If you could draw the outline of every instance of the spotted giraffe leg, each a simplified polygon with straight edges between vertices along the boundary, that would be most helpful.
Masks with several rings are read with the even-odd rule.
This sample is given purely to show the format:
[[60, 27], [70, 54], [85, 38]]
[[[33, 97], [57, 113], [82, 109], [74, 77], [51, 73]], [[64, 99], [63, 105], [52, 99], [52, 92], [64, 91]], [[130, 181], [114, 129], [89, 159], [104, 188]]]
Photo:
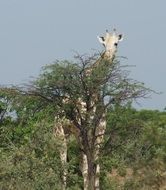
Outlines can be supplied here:
[[67, 144], [65, 136], [64, 137], [62, 144], [62, 149], [58, 152], [60, 152], [60, 157], [62, 165], [62, 171], [63, 169], [62, 173], [63, 171], [62, 178], [62, 190], [65, 190], [66, 188], [67, 173], [66, 165], [67, 163]]
[[88, 166], [87, 157], [85, 153], [84, 155], [83, 151], [81, 155], [82, 157], [82, 168], [81, 169], [83, 178], [84, 190], [88, 190]]
[[67, 142], [63, 127], [63, 122], [60, 122], [59, 119], [57, 123], [56, 121], [56, 127], [55, 125], [54, 133], [55, 137], [59, 140], [59, 145], [58, 149], [60, 156], [61, 163], [62, 167], [62, 190], [65, 190], [66, 188], [67, 171], [66, 167], [67, 161]]
[[101, 145], [103, 142], [103, 140], [105, 132], [106, 126], [106, 122], [105, 113], [104, 113], [100, 121], [98, 122], [100, 122], [98, 128], [97, 127], [96, 132], [95, 136], [96, 134], [95, 150], [95, 157], [94, 155], [97, 164], [96, 165], [95, 181], [95, 190], [99, 190], [100, 189], [99, 186], [100, 185], [99, 182], [100, 170], [100, 166], [98, 162], [99, 155], [100, 151]]

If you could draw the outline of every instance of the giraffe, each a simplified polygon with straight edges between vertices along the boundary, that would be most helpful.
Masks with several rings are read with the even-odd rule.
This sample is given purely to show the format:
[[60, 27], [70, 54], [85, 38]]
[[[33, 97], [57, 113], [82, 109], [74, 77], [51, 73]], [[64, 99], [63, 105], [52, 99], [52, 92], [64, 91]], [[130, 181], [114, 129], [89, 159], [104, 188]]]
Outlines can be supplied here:
[[[81, 137], [80, 139], [81, 130], [77, 127], [75, 126], [74, 122], [64, 117], [56, 117], [55, 120], [55, 124], [54, 133], [55, 137], [60, 139], [61, 145], [59, 148], [59, 152], [62, 166], [63, 170], [63, 174], [62, 179], [63, 185], [62, 190], [66, 190], [67, 170], [65, 166], [67, 162], [67, 137], [71, 134], [73, 134], [77, 140], [78, 143], [81, 149], [86, 149], [86, 147], [83, 147], [82, 144], [83, 139]], [[103, 63], [103, 60], [108, 61], [110, 65], [113, 62], [117, 49], [118, 44], [123, 38], [122, 34], [117, 34], [115, 29], [114, 28], [113, 32], [108, 32], [108, 30], [106, 30], [106, 34], [103, 36], [97, 36], [97, 37], [99, 41], [104, 47], [104, 51], [97, 60], [91, 66], [87, 68], [85, 73], [86, 77], [89, 77], [95, 68], [99, 65]], [[103, 141], [103, 137], [105, 132], [106, 126], [106, 112], [104, 112], [100, 118], [98, 125], [98, 126], [95, 131], [95, 137], [96, 135], [95, 144], [95, 149], [94, 156], [97, 161], [99, 153], [100, 147], [100, 145]], [[81, 156], [80, 163], [84, 186], [84, 190], [88, 190], [88, 156], [85, 152], [86, 151], [81, 151]], [[79, 97], [76, 103], [79, 107], [80, 111], [80, 115], [81, 114], [85, 115], [86, 111], [86, 103], [81, 99], [83, 98]], [[96, 190], [99, 190], [99, 180], [100, 168], [99, 164], [96, 164], [96, 175], [94, 181], [94, 185]], [[93, 94], [94, 98], [94, 100], [90, 103], [93, 105], [95, 101], [99, 101], [100, 94]], [[91, 122], [94, 118], [97, 109], [94, 105], [92, 113], [92, 115], [90, 116]], [[65, 98], [64, 103], [65, 104], [67, 100]]]

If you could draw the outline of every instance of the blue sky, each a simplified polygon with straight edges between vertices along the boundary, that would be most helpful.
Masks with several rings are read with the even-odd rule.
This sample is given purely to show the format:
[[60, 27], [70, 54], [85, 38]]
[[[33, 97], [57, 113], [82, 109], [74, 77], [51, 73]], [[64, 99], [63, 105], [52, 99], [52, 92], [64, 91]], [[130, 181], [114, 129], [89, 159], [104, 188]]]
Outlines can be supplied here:
[[141, 100], [141, 106], [136, 106], [140, 109], [144, 108], [153, 109], [158, 109], [163, 110], [166, 105], [166, 51], [166, 13], [165, 9], [166, 5], [166, 1], [162, 0], [155, 1], [147, 0], [141, 0], [137, 1], [129, 0], [99, 0], [72, 0], [68, 1], [64, 0], [0, 0], [0, 84], [19, 84], [27, 82], [31, 79], [31, 76], [36, 76], [40, 73], [42, 66], [51, 63], [57, 59], [72, 59], [75, 50], [81, 54], [91, 53], [95, 50], [99, 51], [104, 48], [98, 42], [96, 36], [104, 33], [106, 29], [110, 30], [115, 27], [119, 32], [124, 34], [124, 41], [119, 44], [119, 48], [118, 55], [125, 56], [129, 59], [122, 60], [121, 64], [136, 65], [131, 70], [131, 77], [143, 82], [149, 87], [159, 92], [164, 92], [160, 95], [153, 95], [151, 99]]

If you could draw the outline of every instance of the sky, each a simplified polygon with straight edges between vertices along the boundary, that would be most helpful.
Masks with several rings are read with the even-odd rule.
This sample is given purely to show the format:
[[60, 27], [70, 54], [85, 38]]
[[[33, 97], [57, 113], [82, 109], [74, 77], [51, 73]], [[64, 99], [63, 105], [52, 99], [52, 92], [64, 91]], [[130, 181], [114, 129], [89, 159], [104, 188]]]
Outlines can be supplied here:
[[66, 59], [71, 60], [74, 55], [74, 50], [81, 54], [92, 53], [95, 51], [102, 51], [103, 48], [95, 36], [104, 34], [106, 29], [111, 30], [115, 28], [124, 35], [124, 40], [119, 44], [118, 51], [118, 55], [127, 57], [127, 59], [121, 60], [121, 64], [135, 65], [131, 69], [131, 77], [139, 81], [144, 82], [146, 86], [162, 94], [154, 94], [148, 99], [137, 101], [141, 104], [135, 106], [139, 109], [156, 109], [163, 110], [166, 106], [166, 41], [166, 1], [162, 0], [153, 1], [151, 0], [141, 0], [137, 1], [131, 0], [89, 0], [27, 0], [0, 0], [0, 85], [20, 84], [28, 82], [33, 77], [37, 77], [41, 71], [42, 67], [53, 62], [58, 59]]

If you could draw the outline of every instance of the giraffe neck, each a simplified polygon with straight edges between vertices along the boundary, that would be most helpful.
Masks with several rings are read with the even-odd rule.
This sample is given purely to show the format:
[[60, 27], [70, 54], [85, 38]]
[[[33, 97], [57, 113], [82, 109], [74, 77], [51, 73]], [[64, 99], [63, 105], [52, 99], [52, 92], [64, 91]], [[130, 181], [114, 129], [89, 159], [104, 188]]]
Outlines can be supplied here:
[[100, 55], [99, 59], [93, 64], [98, 64], [103, 60], [109, 61], [111, 65], [111, 63], [112, 63], [115, 56], [115, 54], [113, 54], [109, 51], [105, 51]]
[[100, 56], [90, 67], [86, 69], [86, 74], [87, 76], [91, 74], [94, 68], [98, 67], [101, 63], [102, 65], [102, 62], [107, 61], [110, 63], [108, 64], [112, 64], [113, 60], [114, 60], [115, 56], [114, 54], [110, 54], [110, 52], [108, 51], [104, 51]]

